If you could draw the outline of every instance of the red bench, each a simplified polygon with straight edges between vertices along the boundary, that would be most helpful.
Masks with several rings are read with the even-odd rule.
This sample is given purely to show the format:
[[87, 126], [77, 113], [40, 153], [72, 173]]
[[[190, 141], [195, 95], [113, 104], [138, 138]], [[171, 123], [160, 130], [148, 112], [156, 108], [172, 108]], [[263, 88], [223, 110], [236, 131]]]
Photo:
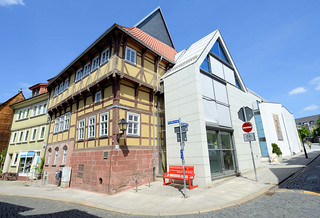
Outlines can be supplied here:
[[[183, 180], [183, 170], [182, 166], [169, 165], [169, 171], [165, 173], [163, 173], [163, 185], [167, 185], [172, 183], [171, 179]], [[185, 166], [185, 178], [187, 182], [188, 180], [189, 188], [190, 190], [195, 188], [199, 186], [198, 185], [192, 186], [192, 180], [193, 180], [195, 175], [194, 170], [194, 166]], [[164, 180], [169, 179], [169, 181], [167, 184]]]

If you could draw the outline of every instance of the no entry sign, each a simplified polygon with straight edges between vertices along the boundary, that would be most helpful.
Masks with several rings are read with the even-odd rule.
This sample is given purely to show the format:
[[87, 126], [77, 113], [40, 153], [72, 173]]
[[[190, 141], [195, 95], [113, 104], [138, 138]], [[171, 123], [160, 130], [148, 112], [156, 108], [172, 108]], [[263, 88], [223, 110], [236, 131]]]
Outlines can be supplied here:
[[252, 131], [252, 127], [253, 128], [251, 123], [249, 122], [247, 122], [243, 124], [242, 127], [243, 131], [248, 133]]

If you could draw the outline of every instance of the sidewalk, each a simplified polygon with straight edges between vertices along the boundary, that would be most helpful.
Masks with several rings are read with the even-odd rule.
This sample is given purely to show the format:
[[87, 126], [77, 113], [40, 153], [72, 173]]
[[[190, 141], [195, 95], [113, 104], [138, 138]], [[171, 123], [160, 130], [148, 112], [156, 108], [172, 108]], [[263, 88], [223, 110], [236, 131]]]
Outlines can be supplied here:
[[266, 163], [261, 167], [257, 169], [258, 177], [258, 182], [255, 181], [254, 171], [244, 173], [239, 177], [230, 177], [212, 182], [211, 188], [204, 189], [198, 188], [191, 190], [186, 189], [188, 197], [184, 198], [181, 192], [184, 188], [180, 186], [163, 186], [161, 180], [151, 183], [150, 187], [147, 185], [140, 186], [137, 192], [134, 190], [130, 190], [113, 195], [109, 195], [67, 188], [62, 188], [51, 185], [47, 186], [37, 186], [35, 182], [7, 181], [0, 181], [0, 195], [6, 195], [31, 197], [55, 200], [84, 205], [115, 212], [137, 215], [170, 215], [197, 214], [221, 209], [239, 204], [253, 199], [263, 194], [285, 179], [305, 166], [320, 154], [320, 146], [313, 146], [313, 149], [307, 148], [309, 159], [305, 159], [304, 152], [296, 155], [278, 165], [270, 165]]

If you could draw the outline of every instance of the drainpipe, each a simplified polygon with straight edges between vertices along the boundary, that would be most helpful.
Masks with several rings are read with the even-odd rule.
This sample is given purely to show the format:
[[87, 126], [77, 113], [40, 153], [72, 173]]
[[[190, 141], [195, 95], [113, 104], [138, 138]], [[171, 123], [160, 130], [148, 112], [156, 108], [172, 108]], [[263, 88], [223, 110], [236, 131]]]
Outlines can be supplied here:
[[[50, 116], [48, 116], [47, 112], [46, 115], [48, 117], [49, 121], [47, 136], [46, 143], [43, 156], [44, 158], [46, 153], [48, 142], [49, 137], [51, 122], [52, 120]], [[49, 107], [49, 101], [51, 93], [50, 92], [48, 97], [47, 104], [47, 111]]]
[[159, 86], [159, 65], [163, 57], [161, 56], [159, 61], [158, 61], [156, 70], [157, 78], [157, 86], [156, 91], [153, 95], [153, 104], [152, 102], [153, 106], [153, 181], [157, 180], [156, 179], [156, 175], [155, 168], [156, 170], [155, 163], [156, 165], [155, 160], [155, 110], [154, 106], [155, 108], [154, 102], [155, 104], [155, 93], [158, 92]]

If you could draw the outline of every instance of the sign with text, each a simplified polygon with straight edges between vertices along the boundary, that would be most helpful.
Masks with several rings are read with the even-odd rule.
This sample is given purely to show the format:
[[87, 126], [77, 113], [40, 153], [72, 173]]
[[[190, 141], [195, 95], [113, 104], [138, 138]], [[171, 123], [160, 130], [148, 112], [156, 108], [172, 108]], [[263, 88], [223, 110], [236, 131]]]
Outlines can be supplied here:
[[244, 140], [246, 142], [255, 141], [256, 139], [255, 138], [255, 134], [253, 133], [245, 133], [247, 134], [243, 134]]

